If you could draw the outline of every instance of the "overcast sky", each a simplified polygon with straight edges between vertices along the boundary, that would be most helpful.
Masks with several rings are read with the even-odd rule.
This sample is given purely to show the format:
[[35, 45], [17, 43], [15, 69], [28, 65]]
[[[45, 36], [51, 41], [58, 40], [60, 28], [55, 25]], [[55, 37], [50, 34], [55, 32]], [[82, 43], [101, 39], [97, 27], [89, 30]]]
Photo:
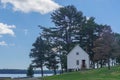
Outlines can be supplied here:
[[35, 42], [36, 38], [39, 34], [40, 33], [40, 29], [36, 26], [40, 25], [48, 27], [54, 26], [55, 25], [51, 22], [50, 15], [52, 12], [62, 6], [63, 7], [69, 5], [73, 5], [80, 11], [82, 11], [85, 16], [90, 17], [92, 16], [96, 18], [96, 22], [100, 24], [107, 24], [111, 26], [114, 32], [120, 33], [120, 9], [119, 11], [120, 5], [119, 6], [120, 1], [119, 0], [115, 1], [117, 0], [0, 0], [0, 69], [6, 68], [19, 69], [26, 69], [31, 62], [29, 55], [30, 50], [32, 47], [33, 42]]

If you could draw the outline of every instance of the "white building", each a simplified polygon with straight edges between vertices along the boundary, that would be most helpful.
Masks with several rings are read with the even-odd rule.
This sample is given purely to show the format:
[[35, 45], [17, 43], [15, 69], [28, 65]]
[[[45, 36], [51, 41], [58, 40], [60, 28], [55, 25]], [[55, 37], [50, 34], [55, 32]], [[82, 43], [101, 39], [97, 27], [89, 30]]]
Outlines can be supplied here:
[[67, 68], [68, 70], [72, 70], [85, 69], [89, 69], [90, 68], [90, 64], [89, 55], [78, 45], [76, 45], [69, 53], [67, 56]]

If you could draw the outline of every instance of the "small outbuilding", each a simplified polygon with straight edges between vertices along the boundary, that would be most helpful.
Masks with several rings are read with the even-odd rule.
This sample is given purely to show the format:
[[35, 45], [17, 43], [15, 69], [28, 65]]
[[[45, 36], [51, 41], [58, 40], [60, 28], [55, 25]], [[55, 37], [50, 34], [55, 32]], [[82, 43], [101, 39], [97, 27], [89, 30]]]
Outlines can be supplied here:
[[67, 69], [70, 70], [75, 70], [88, 69], [90, 68], [90, 61], [88, 53], [85, 52], [87, 51], [85, 51], [78, 45], [77, 45], [68, 53], [67, 58]]

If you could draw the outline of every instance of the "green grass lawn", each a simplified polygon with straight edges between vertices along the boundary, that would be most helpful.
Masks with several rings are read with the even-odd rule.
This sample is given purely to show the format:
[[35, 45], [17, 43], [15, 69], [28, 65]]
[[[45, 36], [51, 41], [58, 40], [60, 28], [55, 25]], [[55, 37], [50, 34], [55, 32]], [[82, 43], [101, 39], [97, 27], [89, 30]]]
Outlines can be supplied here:
[[65, 73], [61, 75], [57, 75], [53, 76], [44, 77], [43, 80], [120, 80], [120, 66], [116, 66], [118, 67], [112, 67], [111, 70], [109, 70], [106, 68], [97, 69], [84, 71], [74, 72]]

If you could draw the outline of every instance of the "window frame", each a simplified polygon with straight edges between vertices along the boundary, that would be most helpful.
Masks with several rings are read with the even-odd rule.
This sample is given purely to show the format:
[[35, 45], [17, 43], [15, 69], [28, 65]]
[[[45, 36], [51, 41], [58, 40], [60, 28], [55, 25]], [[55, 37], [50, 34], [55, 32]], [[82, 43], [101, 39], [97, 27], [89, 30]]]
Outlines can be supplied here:
[[81, 61], [77, 60], [76, 61], [76, 65], [77, 65], [81, 64], [79, 62]]
[[76, 52], [76, 55], [79, 55], [79, 52]]

